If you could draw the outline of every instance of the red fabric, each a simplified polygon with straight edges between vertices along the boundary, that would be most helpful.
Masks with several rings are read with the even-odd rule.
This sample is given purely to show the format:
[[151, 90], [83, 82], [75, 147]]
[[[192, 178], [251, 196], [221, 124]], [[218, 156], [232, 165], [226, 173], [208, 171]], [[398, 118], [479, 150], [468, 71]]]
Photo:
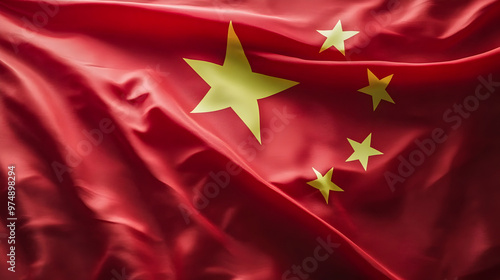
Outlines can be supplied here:
[[[0, 279], [117, 279], [500, 279], [500, 191], [498, 170], [500, 105], [500, 3], [493, 0], [452, 1], [283, 1], [279, 0], [241, 1], [5, 1], [0, 2], [0, 175], [2, 183], [0, 218], [2, 222]], [[201, 114], [190, 114], [210, 88], [182, 58], [223, 63], [230, 20], [254, 72], [299, 82], [296, 86], [260, 101], [262, 146], [231, 109]], [[16, 273], [8, 271], [7, 173], [9, 164], [16, 164]], [[396, 104], [383, 101], [373, 112], [371, 96], [356, 91], [368, 85], [367, 68], [380, 79], [394, 73], [387, 90]], [[316, 31], [332, 29], [340, 18], [344, 30], [361, 32], [346, 41], [346, 57], [333, 47], [319, 53], [324, 37]], [[361, 141], [372, 132], [372, 146], [385, 154], [371, 157], [366, 172], [357, 161], [345, 162], [353, 151], [346, 138]], [[334, 166], [332, 180], [345, 192], [330, 192], [329, 204], [307, 182], [316, 179], [312, 167], [324, 174]]]

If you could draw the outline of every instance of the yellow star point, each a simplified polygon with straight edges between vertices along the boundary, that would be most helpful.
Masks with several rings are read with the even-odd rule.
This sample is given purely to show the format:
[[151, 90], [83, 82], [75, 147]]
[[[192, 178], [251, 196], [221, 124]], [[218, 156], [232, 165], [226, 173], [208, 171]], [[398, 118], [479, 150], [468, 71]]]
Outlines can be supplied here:
[[326, 37], [326, 39], [321, 48], [320, 51], [321, 52], [333, 46], [338, 50], [345, 56], [345, 48], [344, 41], [359, 33], [359, 31], [343, 31], [340, 19], [332, 30], [316, 30], [321, 34]]
[[319, 172], [316, 169], [312, 168], [315, 173], [318, 179], [307, 182], [309, 185], [319, 190], [325, 199], [326, 203], [328, 204], [329, 193], [330, 189], [332, 191], [344, 191], [334, 183], [332, 181], [332, 176], [333, 170], [333, 166], [324, 176]]
[[191, 113], [200, 113], [211, 112], [229, 108], [233, 110], [250, 130], [257, 140], [261, 143], [260, 125], [260, 115], [259, 111], [258, 100], [271, 96], [298, 84], [297, 82], [252, 72], [249, 62], [244, 52], [242, 45], [235, 32], [231, 21], [228, 30], [227, 48], [223, 66], [205, 61], [188, 59], [184, 59], [203, 80], [210, 85], [210, 89], [201, 101], [194, 109]]
[[367, 68], [369, 85], [363, 88], [358, 90], [358, 91], [372, 96], [373, 104], [373, 110], [375, 111], [381, 100], [385, 100], [394, 104], [395, 103], [391, 97], [386, 90], [386, 89], [392, 78], [393, 74], [387, 76], [380, 80]]
[[364, 140], [362, 143], [352, 140], [348, 138], [347, 139], [354, 150], [354, 153], [345, 161], [347, 162], [357, 160], [359, 160], [365, 171], [367, 170], [368, 160], [370, 156], [378, 155], [382, 155], [383, 153], [371, 147], [371, 134], [372, 136], [371, 132]]

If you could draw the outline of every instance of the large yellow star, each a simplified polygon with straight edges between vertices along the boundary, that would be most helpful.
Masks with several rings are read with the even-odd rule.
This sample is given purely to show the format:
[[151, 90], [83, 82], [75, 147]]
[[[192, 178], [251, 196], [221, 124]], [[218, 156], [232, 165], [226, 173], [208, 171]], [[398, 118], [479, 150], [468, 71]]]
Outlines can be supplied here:
[[341, 52], [345, 57], [345, 50], [344, 41], [359, 33], [359, 31], [343, 31], [340, 19], [332, 30], [316, 30], [321, 34], [326, 37], [326, 39], [321, 48], [320, 51], [321, 52], [333, 46]]
[[381, 100], [385, 100], [394, 104], [395, 103], [391, 97], [387, 92], [386, 89], [394, 74], [392, 74], [380, 80], [367, 68], [369, 85], [363, 88], [358, 90], [358, 91], [372, 96], [373, 104], [373, 108], [374, 112]]
[[347, 162], [357, 160], [359, 160], [365, 171], [367, 170], [368, 160], [369, 156], [379, 155], [383, 154], [383, 153], [371, 147], [371, 132], [364, 140], [362, 143], [357, 142], [348, 138], [347, 139], [354, 150], [354, 153], [345, 161]]
[[250, 130], [261, 144], [260, 125], [260, 119], [258, 103], [258, 99], [266, 98], [291, 87], [299, 83], [296, 82], [252, 72], [250, 65], [246, 57], [242, 46], [230, 21], [228, 33], [227, 48], [224, 63], [220, 65], [200, 60], [184, 59], [211, 88], [201, 101], [191, 113], [196, 113], [211, 112], [231, 108], [240, 118]]
[[344, 191], [334, 183], [331, 180], [332, 175], [333, 171], [333, 166], [324, 176], [319, 172], [316, 169], [312, 168], [315, 173], [317, 177], [317, 179], [306, 183], [319, 190], [325, 199], [325, 200], [328, 205], [329, 192], [330, 190], [335, 191]]

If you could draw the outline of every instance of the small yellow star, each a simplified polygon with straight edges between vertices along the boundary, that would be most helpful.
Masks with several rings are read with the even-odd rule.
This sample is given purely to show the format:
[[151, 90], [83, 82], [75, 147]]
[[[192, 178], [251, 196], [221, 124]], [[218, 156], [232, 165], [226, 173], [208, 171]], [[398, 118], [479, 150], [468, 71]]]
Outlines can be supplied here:
[[325, 200], [328, 205], [329, 192], [330, 190], [335, 191], [342, 191], [343, 193], [343, 189], [342, 189], [332, 182], [331, 179], [333, 171], [333, 166], [324, 176], [319, 172], [316, 169], [312, 168], [315, 173], [317, 177], [317, 179], [306, 183], [319, 190], [325, 199]]
[[341, 52], [345, 57], [345, 50], [344, 41], [359, 33], [359, 31], [343, 31], [340, 19], [332, 30], [316, 30], [321, 34], [326, 37], [326, 39], [321, 48], [320, 51], [321, 52], [333, 46]]
[[379, 155], [383, 154], [383, 153], [371, 147], [371, 134], [372, 136], [371, 132], [364, 140], [362, 143], [357, 142], [348, 138], [347, 139], [354, 150], [354, 152], [346, 161], [346, 162], [350, 161], [359, 160], [365, 171], [367, 170], [368, 160], [369, 156]]
[[394, 104], [395, 103], [391, 97], [387, 92], [386, 89], [394, 74], [392, 74], [380, 80], [367, 68], [369, 85], [363, 88], [358, 90], [358, 91], [372, 96], [373, 104], [373, 108], [374, 112], [381, 100], [385, 100]]
[[232, 22], [230, 22], [228, 32], [227, 46], [225, 58], [223, 65], [216, 64], [205, 61], [188, 59], [184, 59], [211, 88], [205, 96], [191, 113], [198, 113], [211, 112], [229, 108], [233, 110], [250, 130], [261, 144], [260, 119], [258, 100], [264, 98], [271, 96], [298, 84], [297, 82], [252, 72], [250, 65], [246, 57], [242, 46], [233, 28]]

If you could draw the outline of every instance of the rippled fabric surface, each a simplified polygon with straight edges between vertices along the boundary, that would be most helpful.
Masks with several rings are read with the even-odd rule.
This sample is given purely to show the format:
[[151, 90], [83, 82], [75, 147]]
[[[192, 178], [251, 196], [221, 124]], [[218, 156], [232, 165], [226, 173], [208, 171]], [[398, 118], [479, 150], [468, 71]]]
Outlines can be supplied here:
[[[252, 1], [21, 1], [3, 0], [0, 4], [0, 101], [1, 254], [0, 279], [54, 280], [273, 279], [500, 279], [500, 174], [497, 167], [500, 154], [500, 2], [491, 0], [451, 1], [333, 1], [329, 0], [297, 1], [266, 0]], [[223, 64], [230, 20], [254, 72], [298, 82], [296, 86], [259, 101], [262, 146], [232, 110], [191, 114], [211, 87], [186, 63], [185, 58]], [[15, 272], [9, 271], [7, 170], [8, 165], [16, 164], [16, 187]], [[379, 78], [394, 75], [386, 90], [396, 103], [382, 101], [374, 112], [371, 97], [357, 90], [368, 85], [367, 68]], [[344, 30], [360, 31], [345, 42], [346, 56], [333, 48], [319, 52], [325, 38], [315, 30], [331, 30], [340, 19]], [[366, 172], [358, 161], [345, 162], [353, 152], [347, 138], [360, 142], [372, 132], [371, 145], [384, 154], [370, 157]], [[334, 166], [332, 181], [345, 191], [329, 193], [329, 203], [307, 182], [316, 179], [313, 167], [323, 175]]]

